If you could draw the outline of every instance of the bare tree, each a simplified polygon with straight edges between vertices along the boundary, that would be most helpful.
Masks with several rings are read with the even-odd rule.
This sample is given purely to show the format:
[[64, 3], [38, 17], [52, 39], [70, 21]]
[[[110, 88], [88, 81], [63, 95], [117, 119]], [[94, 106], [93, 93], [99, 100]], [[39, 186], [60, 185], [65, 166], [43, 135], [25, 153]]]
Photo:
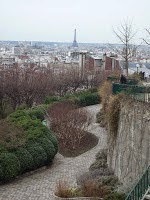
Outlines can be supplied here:
[[145, 30], [147, 34], [147, 37], [142, 39], [144, 40], [143, 41], [148, 45], [150, 45], [150, 28], [146, 28]]
[[134, 31], [133, 28], [132, 23], [127, 20], [125, 21], [123, 22], [125, 23], [121, 23], [120, 26], [121, 27], [118, 27], [116, 31], [114, 28], [114, 32], [118, 39], [119, 39], [123, 46], [123, 48], [121, 52], [121, 56], [123, 57], [125, 64], [126, 74], [128, 77], [128, 73], [129, 61], [133, 56], [134, 55], [137, 48], [137, 46], [135, 45], [133, 45], [133, 40], [137, 32], [138, 31]]

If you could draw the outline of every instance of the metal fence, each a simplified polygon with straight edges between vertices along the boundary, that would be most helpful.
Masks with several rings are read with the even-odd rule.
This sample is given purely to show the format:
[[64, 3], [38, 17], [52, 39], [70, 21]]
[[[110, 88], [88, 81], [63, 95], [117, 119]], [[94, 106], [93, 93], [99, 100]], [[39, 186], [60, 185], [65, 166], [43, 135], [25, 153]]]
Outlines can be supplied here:
[[144, 173], [138, 182], [131, 191], [128, 195], [126, 199], [124, 200], [142, 200], [145, 194], [146, 193], [150, 186], [150, 166], [149, 166]]
[[113, 83], [112, 86], [112, 92], [115, 96], [115, 94], [124, 93], [135, 100], [143, 102], [150, 103], [150, 87], [146, 86], [131, 85], [125, 84]]

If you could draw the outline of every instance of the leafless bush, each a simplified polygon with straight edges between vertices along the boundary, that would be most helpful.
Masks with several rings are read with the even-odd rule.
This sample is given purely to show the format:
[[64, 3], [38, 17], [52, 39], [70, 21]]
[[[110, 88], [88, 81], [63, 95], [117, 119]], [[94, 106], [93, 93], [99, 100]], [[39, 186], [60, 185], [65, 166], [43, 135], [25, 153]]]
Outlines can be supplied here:
[[107, 168], [99, 168], [101, 169], [96, 169], [92, 171], [86, 172], [81, 175], [78, 177], [77, 176], [77, 181], [78, 185], [83, 185], [84, 183], [85, 182], [89, 180], [97, 180], [101, 178], [102, 177], [107, 176], [105, 177], [110, 176], [112, 176], [114, 173], [111, 169]]
[[56, 104], [55, 104], [51, 107], [50, 107], [48, 111], [49, 119], [51, 122], [51, 126], [53, 130], [56, 134], [60, 144], [64, 147], [66, 147], [70, 149], [76, 149], [80, 144], [82, 138], [84, 137], [86, 129], [90, 123], [91, 122], [91, 118], [88, 115], [85, 109], [77, 109], [77, 106], [70, 102], [61, 102]]
[[71, 196], [70, 191], [70, 189], [67, 183], [68, 182], [63, 181], [59, 181], [56, 185], [56, 188], [55, 191], [56, 189], [55, 194], [56, 196], [64, 198], [69, 198]]

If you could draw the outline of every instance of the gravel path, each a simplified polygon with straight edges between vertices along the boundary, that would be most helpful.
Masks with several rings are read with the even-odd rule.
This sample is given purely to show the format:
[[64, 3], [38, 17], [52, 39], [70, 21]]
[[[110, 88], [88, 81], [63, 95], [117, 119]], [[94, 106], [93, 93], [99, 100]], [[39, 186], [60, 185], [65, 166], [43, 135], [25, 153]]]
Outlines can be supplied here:
[[0, 200], [52, 200], [54, 199], [53, 195], [57, 181], [62, 180], [67, 180], [71, 185], [75, 185], [76, 183], [76, 178], [78, 174], [78, 176], [83, 172], [89, 171], [88, 170], [89, 166], [94, 162], [96, 153], [101, 149], [105, 148], [106, 146], [106, 139], [107, 141], [106, 131], [102, 128], [96, 123], [96, 115], [100, 108], [100, 105], [93, 105], [95, 106], [90, 106], [86, 107], [87, 110], [92, 117], [92, 124], [89, 126], [88, 131], [94, 134], [99, 138], [99, 142], [96, 147], [95, 147], [87, 152], [75, 158], [65, 158], [59, 154], [56, 155], [53, 165], [50, 167], [45, 169], [39, 170], [33, 174], [27, 176], [27, 175], [24, 176], [19, 178], [11, 183], [0, 186]]

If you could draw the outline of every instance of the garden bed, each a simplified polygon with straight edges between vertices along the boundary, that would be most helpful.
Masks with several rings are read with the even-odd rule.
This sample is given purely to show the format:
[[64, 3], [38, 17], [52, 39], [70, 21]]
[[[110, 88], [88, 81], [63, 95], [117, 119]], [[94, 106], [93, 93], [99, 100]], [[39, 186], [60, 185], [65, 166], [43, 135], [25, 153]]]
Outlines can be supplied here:
[[82, 138], [80, 144], [77, 149], [71, 150], [67, 148], [61, 147], [61, 144], [59, 144], [59, 153], [65, 157], [75, 157], [80, 155], [88, 151], [97, 145], [99, 140], [94, 134], [87, 132], [86, 132], [85, 136]]

